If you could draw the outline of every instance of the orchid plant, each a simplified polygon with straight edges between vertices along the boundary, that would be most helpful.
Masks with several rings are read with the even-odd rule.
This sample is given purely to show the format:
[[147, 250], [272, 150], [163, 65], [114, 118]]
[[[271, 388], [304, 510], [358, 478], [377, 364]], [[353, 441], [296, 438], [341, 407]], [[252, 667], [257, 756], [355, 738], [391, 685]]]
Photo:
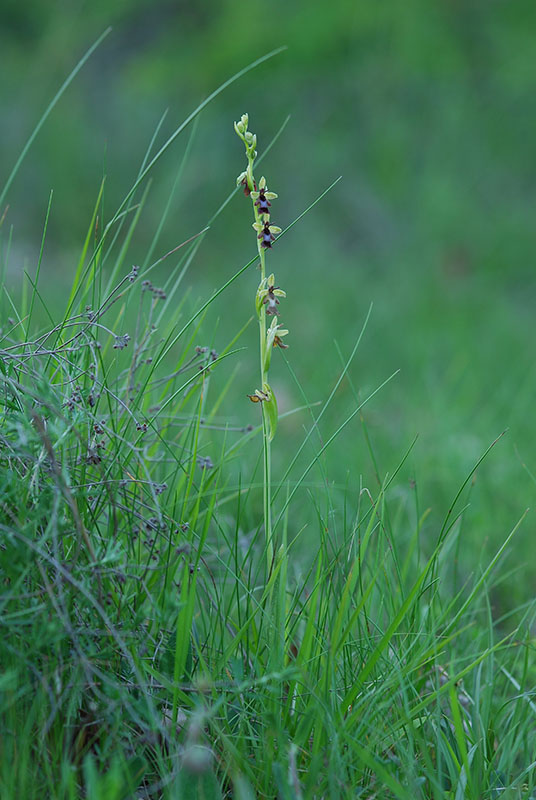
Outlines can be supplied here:
[[[264, 175], [257, 183], [253, 171], [254, 163], [257, 156], [257, 136], [248, 129], [248, 115], [244, 114], [239, 121], [234, 123], [235, 131], [245, 145], [247, 168], [237, 177], [237, 186], [242, 186], [245, 196], [251, 199], [254, 218], [253, 227], [257, 235], [257, 243], [260, 265], [260, 280], [255, 299], [255, 309], [259, 324], [260, 344], [260, 388], [255, 389], [253, 393], [248, 396], [251, 401], [259, 404], [262, 410], [262, 419], [264, 462], [264, 492], [263, 501], [268, 571], [272, 568], [274, 550], [271, 517], [271, 444], [277, 428], [278, 414], [276, 398], [268, 380], [273, 348], [288, 348], [283, 339], [289, 332], [279, 323], [279, 300], [287, 295], [276, 283], [274, 273], [266, 275], [266, 256], [282, 229], [271, 223], [271, 201], [277, 199], [277, 194], [269, 190]], [[267, 326], [267, 317], [272, 317], [271, 324]]]

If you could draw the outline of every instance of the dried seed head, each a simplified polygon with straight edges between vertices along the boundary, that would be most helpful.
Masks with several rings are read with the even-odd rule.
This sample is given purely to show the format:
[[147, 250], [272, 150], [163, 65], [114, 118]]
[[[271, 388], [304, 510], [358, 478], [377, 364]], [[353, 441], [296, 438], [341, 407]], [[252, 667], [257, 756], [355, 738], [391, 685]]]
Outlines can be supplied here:
[[114, 342], [113, 349], [125, 349], [128, 345], [130, 341], [130, 337], [128, 333], [123, 335], [117, 335]]
[[88, 448], [86, 459], [88, 464], [96, 465], [100, 464], [102, 460], [97, 450], [92, 448]]

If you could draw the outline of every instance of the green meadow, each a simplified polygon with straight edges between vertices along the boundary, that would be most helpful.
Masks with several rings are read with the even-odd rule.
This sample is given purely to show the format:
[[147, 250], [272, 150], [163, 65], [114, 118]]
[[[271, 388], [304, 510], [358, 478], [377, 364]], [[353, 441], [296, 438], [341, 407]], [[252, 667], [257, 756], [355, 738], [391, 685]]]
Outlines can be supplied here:
[[284, 4], [278, 0], [263, 10], [241, 2], [192, 6], [124, 0], [110, 8], [101, 0], [78, 7], [34, 1], [2, 7], [0, 97], [3, 137], [0, 168], [0, 792], [1, 799], [106, 800], [404, 798], [468, 800], [536, 797], [536, 698], [533, 501], [536, 491], [533, 340], [535, 183], [531, 133], [536, 117], [531, 30], [536, 15], [530, 2], [447, 2]]

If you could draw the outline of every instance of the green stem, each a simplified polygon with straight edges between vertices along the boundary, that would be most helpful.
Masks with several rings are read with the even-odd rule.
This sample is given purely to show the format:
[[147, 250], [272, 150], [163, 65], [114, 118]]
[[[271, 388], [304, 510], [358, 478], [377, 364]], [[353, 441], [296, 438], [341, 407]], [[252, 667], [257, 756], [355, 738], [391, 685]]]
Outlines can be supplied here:
[[[264, 466], [263, 495], [263, 506], [266, 543], [267, 570], [270, 574], [273, 561], [273, 549], [271, 511], [271, 449], [269, 425], [266, 408], [262, 405]], [[268, 373], [265, 368], [266, 328], [266, 316], [263, 307], [259, 312], [260, 356], [261, 390], [264, 391], [264, 384], [268, 382]], [[265, 250], [261, 245], [261, 240], [257, 239], [257, 244], [260, 262], [261, 282], [265, 280], [266, 274], [265, 260], [266, 256]], [[255, 190], [255, 183], [253, 173], [253, 157], [248, 154], [247, 180], [250, 191]], [[253, 203], [255, 222], [262, 224], [263, 222], [256, 205]]]

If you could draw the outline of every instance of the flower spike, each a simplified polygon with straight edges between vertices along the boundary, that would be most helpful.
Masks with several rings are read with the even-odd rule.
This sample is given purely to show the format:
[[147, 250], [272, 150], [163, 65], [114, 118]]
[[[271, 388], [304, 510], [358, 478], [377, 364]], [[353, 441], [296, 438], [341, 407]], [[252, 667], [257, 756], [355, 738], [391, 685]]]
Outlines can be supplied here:
[[[262, 415], [262, 427], [264, 458], [264, 522], [266, 541], [267, 568], [270, 575], [274, 566], [273, 530], [271, 520], [271, 455], [270, 444], [276, 432], [278, 420], [278, 411], [276, 397], [268, 382], [268, 376], [274, 348], [287, 349], [283, 339], [289, 333], [279, 323], [279, 308], [280, 298], [287, 296], [277, 285], [273, 273], [266, 277], [266, 250], [271, 248], [278, 234], [282, 233], [281, 228], [270, 223], [272, 201], [278, 197], [276, 193], [268, 191], [267, 183], [264, 175], [257, 183], [254, 174], [254, 164], [257, 157], [257, 136], [248, 130], [248, 116], [243, 114], [239, 121], [234, 124], [235, 130], [245, 147], [248, 168], [237, 177], [237, 186], [243, 187], [245, 195], [251, 197], [254, 217], [253, 227], [256, 232], [260, 274], [260, 281], [255, 297], [255, 309], [259, 325], [260, 343], [261, 389], [257, 389], [247, 396], [252, 403], [260, 404]], [[269, 326], [267, 317], [273, 317]]]

